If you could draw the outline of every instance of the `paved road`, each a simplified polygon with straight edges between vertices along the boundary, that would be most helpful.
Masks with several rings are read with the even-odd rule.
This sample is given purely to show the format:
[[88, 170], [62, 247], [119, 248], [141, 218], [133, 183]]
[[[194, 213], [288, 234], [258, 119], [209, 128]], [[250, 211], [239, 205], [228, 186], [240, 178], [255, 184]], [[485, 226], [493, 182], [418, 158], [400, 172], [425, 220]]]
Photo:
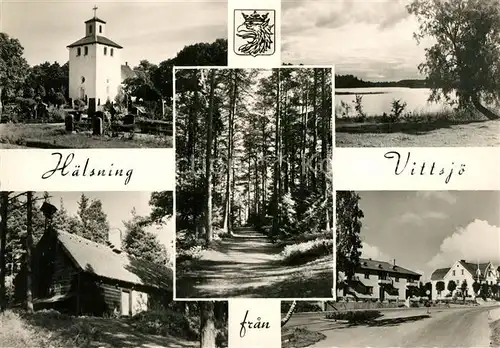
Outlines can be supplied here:
[[[243, 228], [236, 231], [233, 237], [222, 240], [215, 250], [208, 250], [204, 252], [202, 257], [183, 268], [176, 268], [176, 298], [216, 298], [239, 297], [270, 297], [274, 298], [311, 297], [322, 298], [331, 297], [331, 290], [333, 283], [333, 260], [331, 256], [303, 265], [288, 267], [281, 264], [279, 255], [281, 249], [270, 243], [266, 237], [248, 228]], [[328, 282], [328, 285], [319, 284], [318, 279], [322, 282]], [[302, 295], [298, 294], [300, 290]]]
[[356, 347], [490, 347], [490, 333], [489, 324], [490, 318], [498, 316], [500, 307], [486, 307], [438, 309], [432, 309], [428, 315], [426, 309], [415, 309], [388, 311], [382, 311], [384, 315], [373, 324], [368, 324], [352, 326], [333, 322], [325, 319], [323, 313], [295, 315], [285, 327], [304, 327], [312, 331], [317, 331], [327, 335], [325, 339], [311, 346], [311, 348]]

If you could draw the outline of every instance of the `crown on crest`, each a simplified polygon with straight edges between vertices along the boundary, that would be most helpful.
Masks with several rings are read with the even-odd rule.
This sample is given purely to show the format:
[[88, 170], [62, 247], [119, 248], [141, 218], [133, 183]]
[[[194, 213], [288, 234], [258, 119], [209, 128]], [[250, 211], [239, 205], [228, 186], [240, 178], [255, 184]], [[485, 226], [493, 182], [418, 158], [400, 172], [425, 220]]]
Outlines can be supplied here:
[[246, 23], [247, 22], [258, 23], [262, 23], [268, 19], [269, 12], [262, 15], [257, 13], [258, 12], [254, 10], [254, 12], [250, 14], [246, 14], [242, 12], [242, 15]]

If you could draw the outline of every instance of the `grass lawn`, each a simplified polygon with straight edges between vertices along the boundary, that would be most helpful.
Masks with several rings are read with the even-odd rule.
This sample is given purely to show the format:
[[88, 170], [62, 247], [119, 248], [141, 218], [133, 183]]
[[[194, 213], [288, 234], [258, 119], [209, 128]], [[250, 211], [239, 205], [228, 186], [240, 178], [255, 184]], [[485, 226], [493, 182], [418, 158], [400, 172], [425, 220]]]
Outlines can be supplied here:
[[352, 118], [339, 118], [335, 119], [336, 137], [336, 147], [375, 147], [400, 146], [500, 146], [500, 120], [488, 120], [478, 115], [470, 115], [466, 117], [461, 114], [450, 114], [450, 112], [443, 112], [434, 114], [413, 115], [402, 119], [394, 123], [383, 122], [382, 117], [372, 116], [368, 117], [362, 122], [357, 122]]
[[310, 331], [304, 328], [282, 328], [282, 348], [300, 348], [307, 347], [326, 338], [326, 336], [320, 332]]
[[187, 348], [199, 346], [199, 342], [172, 336], [168, 334], [162, 335], [145, 334], [138, 331], [125, 319], [89, 317], [78, 317], [61, 314], [55, 311], [40, 311], [33, 314], [8, 310], [0, 315], [0, 347], [18, 348], [31, 347], [74, 347], [79, 348], [96, 347], [128, 347], [132, 348], [143, 347], [167, 348], [178, 347]]
[[103, 136], [93, 136], [87, 133], [80, 133], [66, 134], [63, 124], [0, 124], [0, 148], [26, 147], [45, 148], [167, 148], [172, 147], [172, 137], [168, 136], [159, 136], [140, 134], [136, 134], [131, 138], [125, 134], [117, 137]]

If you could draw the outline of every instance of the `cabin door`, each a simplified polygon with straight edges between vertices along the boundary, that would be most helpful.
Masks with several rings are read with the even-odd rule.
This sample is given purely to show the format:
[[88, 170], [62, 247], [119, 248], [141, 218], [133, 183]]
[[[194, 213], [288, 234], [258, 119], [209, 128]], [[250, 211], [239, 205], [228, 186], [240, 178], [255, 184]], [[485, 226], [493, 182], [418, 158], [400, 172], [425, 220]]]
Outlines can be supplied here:
[[121, 315], [127, 316], [130, 315], [131, 307], [131, 296], [130, 292], [126, 290], [122, 290], [121, 295]]

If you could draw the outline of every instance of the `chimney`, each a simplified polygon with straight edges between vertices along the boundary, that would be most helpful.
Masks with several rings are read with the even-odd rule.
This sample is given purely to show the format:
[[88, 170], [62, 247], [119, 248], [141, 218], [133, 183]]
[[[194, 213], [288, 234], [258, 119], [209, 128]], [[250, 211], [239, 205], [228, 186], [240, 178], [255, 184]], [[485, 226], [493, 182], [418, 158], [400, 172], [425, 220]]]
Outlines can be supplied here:
[[466, 260], [464, 259], [459, 260], [464, 263], [466, 263]]
[[396, 259], [393, 259], [393, 266], [396, 266]]
[[125, 65], [128, 66], [128, 62], [125, 62]]
[[116, 253], [119, 254], [122, 252], [121, 247], [122, 242], [121, 235], [122, 237], [122, 232], [121, 230], [117, 228], [113, 228], [112, 230], [111, 228], [108, 234], [108, 241], [107, 243], [112, 250]]

